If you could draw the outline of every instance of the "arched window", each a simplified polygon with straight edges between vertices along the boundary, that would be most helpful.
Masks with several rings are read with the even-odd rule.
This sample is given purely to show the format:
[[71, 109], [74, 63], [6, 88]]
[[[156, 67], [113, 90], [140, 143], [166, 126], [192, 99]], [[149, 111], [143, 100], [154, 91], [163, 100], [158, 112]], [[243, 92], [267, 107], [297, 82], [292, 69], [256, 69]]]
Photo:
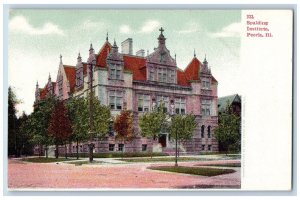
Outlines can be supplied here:
[[201, 127], [201, 138], [204, 138], [204, 134], [205, 126], [203, 124]]
[[207, 129], [208, 134], [208, 138], [211, 138], [211, 126], [208, 126]]

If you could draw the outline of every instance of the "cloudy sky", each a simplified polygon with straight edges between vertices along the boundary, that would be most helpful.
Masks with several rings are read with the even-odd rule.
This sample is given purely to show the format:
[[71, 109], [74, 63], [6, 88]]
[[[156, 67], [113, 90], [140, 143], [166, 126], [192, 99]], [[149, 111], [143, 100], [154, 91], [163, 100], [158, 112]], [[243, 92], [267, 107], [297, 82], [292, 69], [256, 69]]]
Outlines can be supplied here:
[[9, 12], [9, 49], [8, 84], [13, 87], [18, 97], [23, 102], [17, 107], [20, 114], [23, 110], [28, 114], [32, 112], [36, 80], [42, 88], [47, 81], [50, 72], [53, 81], [55, 81], [59, 63], [59, 55], [62, 54], [64, 64], [75, 65], [78, 52], [82, 54], [83, 60], [87, 59], [89, 46], [92, 42], [96, 52], [102, 47], [108, 31], [110, 43], [115, 37], [118, 47], [122, 41], [129, 37], [133, 39], [133, 53], [143, 48], [151, 53], [157, 45], [158, 29], [163, 26], [166, 39], [166, 44], [172, 55], [176, 53], [178, 67], [184, 69], [192, 59], [195, 49], [197, 57], [202, 61], [206, 55], [213, 74], [219, 83], [219, 97], [235, 93], [242, 93], [239, 88], [239, 80], [237, 76], [239, 70], [240, 40], [240, 25], [241, 15], [240, 11], [229, 10], [225, 11], [217, 10], [48, 10], [44, 9], [28, 10], [14, 9]]

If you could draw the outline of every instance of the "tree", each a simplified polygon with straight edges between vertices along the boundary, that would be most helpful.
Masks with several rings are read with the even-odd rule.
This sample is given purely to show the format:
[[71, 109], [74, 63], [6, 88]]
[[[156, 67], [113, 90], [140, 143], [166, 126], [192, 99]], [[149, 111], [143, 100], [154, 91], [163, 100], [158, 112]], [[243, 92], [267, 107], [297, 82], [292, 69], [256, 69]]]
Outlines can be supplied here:
[[[67, 139], [69, 138], [72, 132], [71, 122], [70, 121], [67, 114], [67, 109], [63, 101], [59, 101], [55, 104], [52, 114], [51, 112], [51, 117], [49, 121], [48, 132], [53, 138], [56, 146], [56, 150], [55, 155], [57, 159], [59, 155], [59, 153], [58, 148], [59, 144], [66, 144]], [[66, 150], [67, 152], [66, 145], [65, 148], [65, 154], [66, 158], [67, 156]]]
[[73, 98], [69, 99], [66, 105], [68, 110], [68, 112], [72, 127], [72, 132], [71, 139], [72, 141], [76, 141], [76, 151], [77, 159], [79, 159], [79, 142], [84, 141], [88, 139], [88, 128], [89, 130], [88, 123], [88, 107], [86, 99], [82, 98]]
[[24, 113], [26, 112], [23, 112], [22, 116], [19, 117], [17, 123], [17, 154], [18, 156], [23, 155], [31, 155], [32, 153], [33, 147], [31, 143], [30, 142], [30, 138], [28, 133], [26, 130], [26, 125], [29, 118], [29, 116]]
[[218, 127], [214, 130], [215, 136], [219, 143], [219, 147], [222, 152], [222, 150], [228, 153], [230, 151], [240, 151], [241, 138], [240, 129], [240, 125], [241, 125], [240, 121], [240, 117], [234, 114], [233, 111], [232, 107], [228, 104], [226, 108], [223, 112], [219, 114], [219, 122]]
[[142, 136], [145, 137], [150, 137], [154, 140], [157, 138], [163, 128], [167, 127], [167, 116], [163, 109], [163, 104], [160, 104], [159, 108], [157, 109], [153, 109], [153, 111], [144, 113], [139, 119], [139, 124]]
[[131, 140], [133, 137], [133, 119], [132, 112], [127, 110], [122, 110], [120, 114], [120, 115], [117, 116], [114, 122], [114, 129], [116, 132], [117, 133], [116, 138], [122, 140], [123, 140], [125, 146], [125, 141]]
[[188, 114], [186, 115], [176, 115], [172, 117], [170, 126], [169, 127], [169, 131], [172, 138], [175, 138], [176, 146], [176, 150], [175, 148], [176, 153], [175, 162], [175, 166], [177, 166], [177, 157], [179, 153], [178, 150], [178, 144], [177, 146], [178, 141], [181, 141], [191, 139], [193, 135], [193, 131], [194, 131], [197, 125], [195, 120], [195, 116], [191, 115], [193, 114]]
[[45, 146], [46, 153], [46, 157], [48, 157], [48, 152], [47, 154], [48, 146], [53, 143], [53, 138], [48, 134], [48, 130], [49, 122], [51, 116], [52, 110], [53, 109], [56, 102], [56, 99], [52, 96], [50, 96], [38, 104], [34, 111], [29, 117], [29, 118], [26, 123], [26, 132], [31, 135], [30, 136], [30, 142], [35, 145], [38, 145], [40, 150], [39, 155], [39, 157], [42, 153], [43, 146]]
[[17, 110], [16, 111], [16, 106], [18, 103], [19, 102], [12, 88], [10, 86], [8, 89], [8, 155], [16, 155], [17, 153], [17, 118], [16, 114]]
[[92, 106], [93, 110], [92, 111], [92, 117], [91, 126], [89, 127], [88, 138], [90, 138], [89, 151], [89, 159], [91, 163], [93, 160], [93, 154], [94, 144], [92, 143], [95, 138], [100, 139], [101, 139], [108, 133], [109, 129], [109, 125], [111, 117], [110, 110], [108, 106], [102, 105], [98, 99], [94, 96], [92, 96]]
[[[88, 144], [92, 147], [89, 151], [90, 162], [93, 160], [93, 150], [94, 146], [93, 141], [95, 138], [102, 139], [107, 133], [109, 129], [109, 124], [111, 116], [109, 107], [102, 105], [97, 98], [93, 96], [90, 102], [90, 95], [86, 98], [74, 98], [68, 102], [67, 106], [71, 117], [70, 118], [72, 123], [73, 135], [72, 137], [76, 139], [86, 141], [84, 140], [89, 140], [90, 144]], [[89, 108], [89, 103], [92, 102], [92, 122], [89, 121], [90, 117]]]

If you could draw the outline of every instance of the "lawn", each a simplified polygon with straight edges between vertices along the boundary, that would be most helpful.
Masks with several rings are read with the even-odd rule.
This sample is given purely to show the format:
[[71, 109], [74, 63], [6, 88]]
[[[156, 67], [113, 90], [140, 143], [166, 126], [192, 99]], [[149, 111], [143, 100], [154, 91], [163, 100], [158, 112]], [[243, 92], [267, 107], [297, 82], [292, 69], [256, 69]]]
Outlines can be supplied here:
[[148, 169], [164, 171], [171, 172], [189, 174], [193, 175], [210, 176], [215, 176], [219, 175], [232, 173], [236, 171], [235, 170], [229, 169], [210, 168], [199, 167], [195, 167], [177, 166], [179, 167], [171, 166], [161, 166], [157, 167], [149, 167]]
[[[131, 158], [121, 159], [117, 159], [119, 160], [129, 162], [175, 162], [175, 157], [161, 157], [157, 158], [135, 158], [129, 159]], [[178, 161], [202, 161], [213, 160], [211, 159], [200, 158], [190, 157], [180, 157], [179, 156]]]
[[224, 167], [241, 167], [241, 164], [239, 163], [225, 163], [223, 164], [210, 164], [196, 165], [197, 166], [209, 166]]
[[92, 163], [91, 163], [87, 160], [80, 160], [78, 161], [65, 162], [63, 163], [70, 164], [81, 165], [86, 164], [100, 164], [104, 162], [98, 161], [93, 160]]
[[43, 157], [33, 157], [31, 158], [25, 158], [21, 160], [24, 161], [29, 162], [40, 163], [44, 163], [59, 162], [66, 161], [75, 160], [71, 158], [72, 159], [59, 158], [55, 159], [57, 158], [47, 157], [49, 158]]

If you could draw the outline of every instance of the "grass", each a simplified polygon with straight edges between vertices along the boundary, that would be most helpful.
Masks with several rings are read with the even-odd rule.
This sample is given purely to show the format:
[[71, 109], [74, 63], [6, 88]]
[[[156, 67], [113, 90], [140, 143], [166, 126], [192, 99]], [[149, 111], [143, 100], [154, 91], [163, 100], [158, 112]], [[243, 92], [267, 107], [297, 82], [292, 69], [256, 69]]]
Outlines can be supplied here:
[[158, 167], [149, 167], [148, 169], [164, 171], [171, 172], [189, 174], [193, 175], [210, 176], [208, 177], [215, 176], [225, 174], [227, 174], [235, 172], [235, 170], [229, 169], [210, 168], [199, 167], [195, 167], [177, 166], [179, 167], [171, 166], [160, 166]]
[[197, 166], [209, 166], [224, 167], [241, 167], [241, 164], [239, 163], [225, 163], [223, 164], [210, 164], [196, 165]]
[[70, 159], [60, 158], [55, 159], [57, 158], [47, 157], [49, 158], [43, 157], [34, 157], [30, 158], [25, 158], [21, 160], [23, 161], [37, 163], [44, 163], [59, 162], [65, 161], [74, 160], [73, 158]]
[[[128, 162], [175, 162], [175, 157], [160, 157], [158, 158], [135, 158], [131, 159], [125, 158], [127, 159], [117, 159], [120, 160]], [[179, 156], [178, 161], [199, 161], [210, 160], [212, 159], [207, 159], [191, 157], [180, 157]]]
[[91, 163], [90, 162], [86, 160], [81, 160], [83, 161], [78, 161], [64, 162], [67, 164], [84, 165], [82, 164], [99, 164], [104, 162], [99, 161], [95, 161], [95, 160]]
[[[125, 153], [119, 152], [115, 152], [113, 153], [95, 153], [93, 154], [94, 158], [120, 158], [125, 157], [123, 158], [134, 157], [150, 157], [151, 155], [151, 153], [149, 152], [123, 152]], [[164, 156], [168, 156], [168, 154], [159, 152], [153, 152], [152, 155], [154, 157]], [[79, 153], [79, 157], [89, 157], [88, 153]], [[75, 153], [71, 153], [73, 154], [68, 154], [69, 157], [75, 157], [78, 155]]]

